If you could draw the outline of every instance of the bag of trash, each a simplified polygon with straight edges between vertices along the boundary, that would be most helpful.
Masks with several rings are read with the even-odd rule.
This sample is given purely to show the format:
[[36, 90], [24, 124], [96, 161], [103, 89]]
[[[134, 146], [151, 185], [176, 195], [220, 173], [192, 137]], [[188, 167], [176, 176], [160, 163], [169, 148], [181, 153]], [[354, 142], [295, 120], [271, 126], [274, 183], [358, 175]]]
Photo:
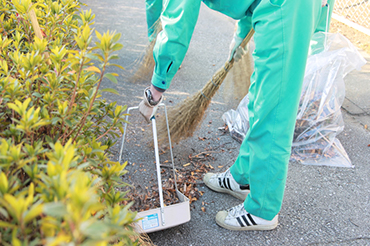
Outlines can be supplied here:
[[[347, 154], [340, 142], [336, 136], [343, 131], [344, 125], [341, 112], [341, 108], [345, 95], [344, 77], [350, 72], [355, 69], [360, 70], [366, 61], [350, 41], [340, 34], [336, 34], [319, 32], [314, 34], [310, 46], [310, 54], [308, 58], [306, 68], [295, 128], [291, 159], [301, 162], [302, 164], [353, 167]], [[241, 142], [245, 135], [249, 127], [248, 114], [248, 95], [246, 95], [239, 105], [236, 111], [230, 110], [221, 117], [227, 125], [233, 138]]]
[[231, 136], [240, 143], [242, 142], [249, 128], [248, 104], [249, 100], [248, 95], [248, 93], [240, 102], [236, 110], [232, 109], [224, 113], [222, 117], [223, 121], [226, 123]]

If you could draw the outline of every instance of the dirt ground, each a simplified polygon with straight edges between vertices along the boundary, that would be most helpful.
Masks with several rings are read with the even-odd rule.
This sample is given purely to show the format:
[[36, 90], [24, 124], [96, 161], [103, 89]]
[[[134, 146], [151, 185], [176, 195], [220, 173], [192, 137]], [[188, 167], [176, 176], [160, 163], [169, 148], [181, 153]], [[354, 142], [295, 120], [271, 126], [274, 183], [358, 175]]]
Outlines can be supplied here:
[[370, 36], [367, 35], [359, 31], [340, 22], [334, 19], [331, 20], [330, 31], [332, 33], [340, 33], [350, 40], [355, 46], [363, 50], [368, 54], [370, 54]]

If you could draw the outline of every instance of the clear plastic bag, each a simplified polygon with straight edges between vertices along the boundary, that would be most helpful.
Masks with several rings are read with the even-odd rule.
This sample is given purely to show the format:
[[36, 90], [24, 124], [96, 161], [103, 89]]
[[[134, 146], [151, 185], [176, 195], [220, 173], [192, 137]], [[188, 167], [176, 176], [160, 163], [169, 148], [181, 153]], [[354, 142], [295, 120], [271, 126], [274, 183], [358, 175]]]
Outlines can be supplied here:
[[248, 109], [247, 107], [249, 102], [248, 93], [241, 101], [238, 106], [236, 110], [232, 109], [224, 113], [222, 117], [223, 121], [227, 124], [228, 128], [229, 131], [232, 137], [240, 143], [242, 142], [244, 138], [249, 127], [249, 122]]
[[[353, 167], [347, 154], [340, 142], [336, 137], [343, 130], [344, 126], [341, 112], [341, 108], [345, 95], [344, 77], [351, 71], [355, 69], [359, 70], [366, 62], [350, 41], [340, 34], [323, 33], [321, 32], [313, 35], [310, 47], [310, 54], [308, 58], [303, 85], [297, 118], [292, 149], [291, 160], [295, 160], [304, 164], [349, 167]], [[228, 126], [233, 137], [240, 136], [244, 137], [249, 127], [248, 116], [248, 94], [241, 102], [236, 111], [230, 110], [223, 115], [223, 120]]]

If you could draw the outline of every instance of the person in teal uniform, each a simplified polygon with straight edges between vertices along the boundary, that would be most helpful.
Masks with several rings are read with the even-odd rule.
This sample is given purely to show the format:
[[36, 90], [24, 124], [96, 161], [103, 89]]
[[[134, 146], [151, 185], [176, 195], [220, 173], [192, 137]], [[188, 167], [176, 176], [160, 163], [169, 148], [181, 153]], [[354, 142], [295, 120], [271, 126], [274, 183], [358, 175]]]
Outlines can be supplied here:
[[[204, 177], [205, 184], [214, 191], [228, 193], [243, 201], [238, 205], [227, 210], [218, 212], [216, 216], [216, 223], [221, 226], [230, 230], [272, 230], [278, 225], [278, 215], [282, 206], [295, 123], [311, 36], [315, 32], [326, 27], [327, 13], [331, 14], [334, 1], [310, 0], [202, 0], [207, 6], [237, 20], [237, 28], [231, 46], [230, 59], [234, 57], [239, 46], [244, 38], [253, 27], [254, 31], [255, 49], [253, 53], [254, 65], [254, 71], [251, 77], [248, 108], [250, 128], [240, 148], [239, 154], [234, 164], [226, 171], [222, 173], [207, 173]], [[188, 48], [191, 37], [198, 18], [201, 0], [164, 0], [161, 18], [163, 30], [158, 34], [153, 53], [156, 64], [151, 81], [151, 86], [145, 89], [143, 101], [139, 104], [139, 110], [148, 122], [152, 118], [165, 90], [169, 88], [171, 82], [183, 60]]]
[[161, 0], [146, 0], [146, 18], [148, 30], [148, 36], [149, 42], [152, 42], [157, 34], [157, 28], [158, 30], [157, 24], [160, 18], [161, 13], [162, 11], [162, 7], [163, 1]]

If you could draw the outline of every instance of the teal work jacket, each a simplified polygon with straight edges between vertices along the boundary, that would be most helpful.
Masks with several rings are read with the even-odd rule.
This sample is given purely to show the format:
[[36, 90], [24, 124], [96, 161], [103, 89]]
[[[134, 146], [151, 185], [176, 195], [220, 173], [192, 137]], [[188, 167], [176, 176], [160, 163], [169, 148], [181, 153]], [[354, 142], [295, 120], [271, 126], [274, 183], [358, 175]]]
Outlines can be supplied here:
[[260, 0], [176, 0], [164, 0], [163, 5], [163, 10], [161, 17], [163, 30], [158, 34], [156, 43], [153, 52], [154, 59], [156, 64], [154, 70], [152, 78], [152, 84], [158, 89], [162, 91], [168, 89], [173, 78], [181, 64], [185, 56], [198, 18], [201, 2], [204, 2], [209, 8], [222, 13], [234, 19], [239, 20], [236, 35], [243, 39], [252, 27], [251, 24], [251, 15], [253, 10]]

